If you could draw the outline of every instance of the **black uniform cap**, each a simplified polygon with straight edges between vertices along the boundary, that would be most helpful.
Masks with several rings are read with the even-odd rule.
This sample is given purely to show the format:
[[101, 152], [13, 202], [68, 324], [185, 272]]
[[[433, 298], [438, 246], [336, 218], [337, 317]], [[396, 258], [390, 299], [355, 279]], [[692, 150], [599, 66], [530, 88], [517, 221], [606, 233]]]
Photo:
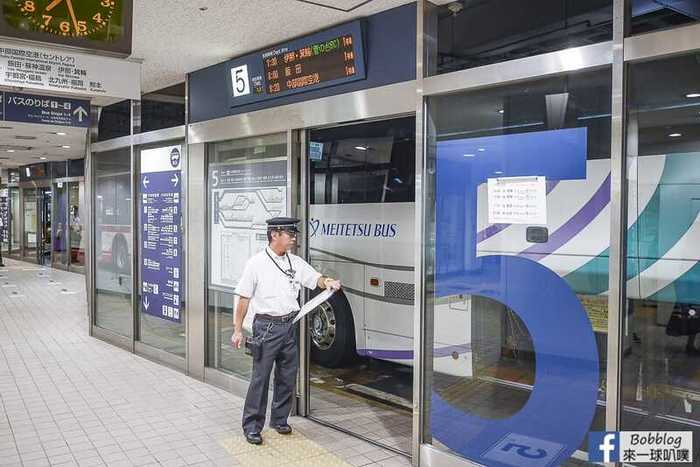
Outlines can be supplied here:
[[266, 220], [268, 230], [277, 230], [286, 231], [299, 232], [297, 225], [300, 221], [298, 218], [286, 217], [277, 217]]

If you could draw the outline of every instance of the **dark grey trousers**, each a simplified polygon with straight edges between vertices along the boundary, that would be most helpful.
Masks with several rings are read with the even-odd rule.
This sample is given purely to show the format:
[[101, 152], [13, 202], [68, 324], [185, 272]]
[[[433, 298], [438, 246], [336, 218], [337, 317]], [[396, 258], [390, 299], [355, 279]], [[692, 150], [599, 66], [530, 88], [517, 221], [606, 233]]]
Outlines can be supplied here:
[[262, 319], [256, 319], [253, 324], [253, 337], [265, 336], [260, 358], [253, 361], [253, 371], [244, 406], [242, 425], [245, 433], [261, 432], [264, 426], [267, 407], [269, 382], [273, 364], [275, 368], [274, 377], [273, 400], [272, 404], [270, 425], [286, 424], [292, 405], [298, 364], [295, 328], [291, 321], [287, 322], [274, 322]]

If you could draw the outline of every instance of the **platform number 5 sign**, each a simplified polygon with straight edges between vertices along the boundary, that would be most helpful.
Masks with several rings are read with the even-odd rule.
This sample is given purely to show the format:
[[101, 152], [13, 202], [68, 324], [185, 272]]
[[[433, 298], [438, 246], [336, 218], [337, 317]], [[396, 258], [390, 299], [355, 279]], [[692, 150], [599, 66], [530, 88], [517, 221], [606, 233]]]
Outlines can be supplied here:
[[247, 65], [242, 65], [231, 69], [232, 86], [233, 90], [233, 96], [236, 97], [242, 96], [250, 94], [250, 89], [248, 69]]

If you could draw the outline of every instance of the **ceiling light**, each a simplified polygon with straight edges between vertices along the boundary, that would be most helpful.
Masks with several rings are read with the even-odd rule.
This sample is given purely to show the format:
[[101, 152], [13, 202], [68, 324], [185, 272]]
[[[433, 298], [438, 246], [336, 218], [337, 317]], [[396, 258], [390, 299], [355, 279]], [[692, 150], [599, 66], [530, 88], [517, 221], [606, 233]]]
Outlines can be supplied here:
[[68, 145], [62, 145], [61, 148], [65, 149], [69, 149], [72, 147]]
[[16, 152], [15, 151], [14, 149], [9, 149], [5, 152], [12, 153]]
[[42, 160], [46, 160], [47, 158], [48, 157], [40, 156], [39, 159]]
[[667, 136], [673, 138], [681, 137], [683, 135], [680, 133], [672, 133]]
[[368, 147], [364, 146], [355, 146], [354, 149], [361, 151], [367, 151], [368, 149]]
[[500, 114], [504, 114], [504, 109], [499, 109], [498, 112]]
[[64, 132], [56, 132], [53, 134], [60, 136], [64, 136], [67, 134]]
[[480, 152], [483, 152], [487, 150], [484, 148], [478, 148], [479, 153]]
[[499, 175], [503, 174], [503, 172], [501, 171], [495, 171], [494, 174]]
[[464, 154], [463, 157], [474, 157], [474, 154]]
[[689, 93], [684, 96], [687, 98], [696, 98], [700, 97], [700, 93]]

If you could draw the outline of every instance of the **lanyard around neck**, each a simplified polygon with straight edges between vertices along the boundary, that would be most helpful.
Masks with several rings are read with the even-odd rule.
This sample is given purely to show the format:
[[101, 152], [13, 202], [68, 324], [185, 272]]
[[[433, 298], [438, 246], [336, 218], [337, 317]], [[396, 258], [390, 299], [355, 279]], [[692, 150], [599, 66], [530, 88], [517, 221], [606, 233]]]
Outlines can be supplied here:
[[286, 257], [289, 264], [289, 270], [287, 271], [283, 270], [272, 257], [267, 249], [265, 249], [266, 254], [277, 268], [279, 270], [286, 276], [291, 279], [295, 278], [294, 277], [294, 271], [291, 264], [291, 261], [287, 253], [285, 251], [285, 257]]

